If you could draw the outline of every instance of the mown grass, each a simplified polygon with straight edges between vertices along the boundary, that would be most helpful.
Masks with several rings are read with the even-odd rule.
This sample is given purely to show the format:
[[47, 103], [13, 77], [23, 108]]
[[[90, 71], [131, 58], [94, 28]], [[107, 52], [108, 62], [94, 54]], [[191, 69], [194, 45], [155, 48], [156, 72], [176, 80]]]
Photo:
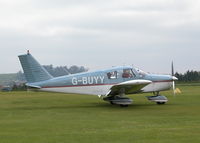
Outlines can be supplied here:
[[146, 100], [145, 96], [152, 94], [147, 94], [129, 95], [134, 101], [133, 105], [126, 108], [111, 105], [95, 96], [83, 95], [62, 94], [58, 93], [36, 92], [0, 92], [0, 143], [77, 143], [81, 142], [89, 143], [95, 142], [108, 143], [127, 143], [131, 142], [138, 143], [200, 143], [200, 86], [180, 86], [182, 93], [174, 97], [171, 92], [162, 92], [168, 97], [169, 101], [166, 105], [157, 105]]

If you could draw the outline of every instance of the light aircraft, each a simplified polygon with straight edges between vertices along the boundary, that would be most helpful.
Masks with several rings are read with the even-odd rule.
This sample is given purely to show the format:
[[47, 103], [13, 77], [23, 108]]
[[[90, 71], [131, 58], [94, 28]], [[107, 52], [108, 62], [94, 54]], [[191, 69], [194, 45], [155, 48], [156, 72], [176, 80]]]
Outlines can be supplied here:
[[[147, 96], [148, 100], [155, 102], [158, 104], [165, 104], [168, 100], [164, 95], [160, 95], [160, 91], [169, 90], [172, 86], [175, 91], [175, 87], [174, 82], [178, 79], [173, 75], [159, 75], [146, 73], [139, 69], [129, 66], [113, 67], [109, 69], [100, 70], [92, 72], [87, 72], [57, 77], [52, 77], [34, 58], [28, 51], [27, 54], [18, 56], [20, 61], [27, 81], [26, 86], [31, 89], [34, 89], [42, 91], [58, 92], [69, 93], [82, 94], [97, 95], [104, 100], [109, 102], [112, 104], [116, 104], [125, 107], [131, 104], [134, 101], [125, 95], [130, 94], [145, 93], [152, 92], [154, 96]], [[172, 66], [172, 74], [173, 72], [173, 64]]]

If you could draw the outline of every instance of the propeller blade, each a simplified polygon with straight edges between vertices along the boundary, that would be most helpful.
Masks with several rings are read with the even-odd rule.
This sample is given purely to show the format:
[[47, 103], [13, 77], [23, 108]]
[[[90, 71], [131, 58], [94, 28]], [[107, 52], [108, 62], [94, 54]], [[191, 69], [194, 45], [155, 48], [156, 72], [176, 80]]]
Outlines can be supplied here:
[[172, 60], [171, 69], [171, 75], [174, 76], [174, 69], [173, 62]]
[[174, 67], [173, 62], [172, 60], [171, 67], [171, 74], [173, 82], [172, 83], [173, 94], [175, 95], [176, 91], [175, 93], [175, 80], [179, 80], [174, 76]]
[[173, 91], [174, 96], [176, 92], [175, 91], [175, 82], [173, 81], [172, 85]]

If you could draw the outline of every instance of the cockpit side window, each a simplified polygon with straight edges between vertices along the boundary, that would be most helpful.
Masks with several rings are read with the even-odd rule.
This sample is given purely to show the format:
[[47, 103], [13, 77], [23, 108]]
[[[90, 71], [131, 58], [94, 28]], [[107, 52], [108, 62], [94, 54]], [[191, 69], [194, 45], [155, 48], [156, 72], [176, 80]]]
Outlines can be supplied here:
[[123, 69], [122, 77], [125, 78], [130, 78], [135, 77], [135, 75], [132, 71], [131, 69]]
[[114, 72], [109, 72], [107, 73], [108, 79], [117, 79], [117, 71], [112, 71]]

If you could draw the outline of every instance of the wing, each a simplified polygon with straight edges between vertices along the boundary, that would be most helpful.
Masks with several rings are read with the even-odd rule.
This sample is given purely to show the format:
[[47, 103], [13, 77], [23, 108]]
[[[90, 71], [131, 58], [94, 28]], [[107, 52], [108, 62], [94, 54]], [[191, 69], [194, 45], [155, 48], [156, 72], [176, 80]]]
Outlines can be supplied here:
[[149, 80], [131, 80], [129, 81], [123, 82], [113, 86], [110, 88], [110, 92], [106, 95], [108, 96], [112, 96], [122, 94], [130, 94], [137, 93], [142, 91], [141, 89], [147, 85], [153, 82]]

